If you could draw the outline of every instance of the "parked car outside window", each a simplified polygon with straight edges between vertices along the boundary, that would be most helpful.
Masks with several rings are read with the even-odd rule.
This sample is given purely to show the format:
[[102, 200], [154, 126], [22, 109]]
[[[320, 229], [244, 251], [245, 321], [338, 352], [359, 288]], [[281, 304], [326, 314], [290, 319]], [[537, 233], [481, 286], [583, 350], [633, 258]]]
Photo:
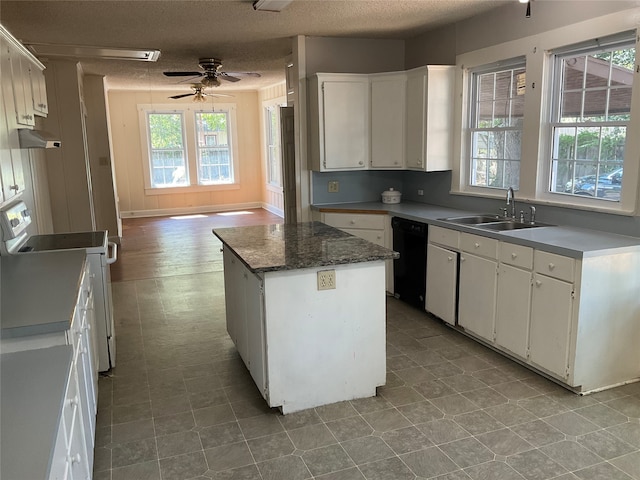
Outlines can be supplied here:
[[619, 201], [622, 183], [623, 167], [606, 174], [598, 176], [594, 175], [587, 175], [576, 178], [574, 181], [570, 181], [565, 184], [565, 193], [595, 197], [610, 200]]

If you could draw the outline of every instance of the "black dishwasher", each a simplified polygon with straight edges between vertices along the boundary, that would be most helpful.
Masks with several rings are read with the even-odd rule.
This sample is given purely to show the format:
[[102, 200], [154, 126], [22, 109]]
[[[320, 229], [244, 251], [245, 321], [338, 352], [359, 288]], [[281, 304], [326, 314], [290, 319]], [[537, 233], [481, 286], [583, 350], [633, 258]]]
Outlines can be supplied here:
[[392, 217], [393, 237], [393, 249], [399, 253], [400, 257], [394, 260], [394, 291], [395, 297], [422, 310], [425, 308], [426, 277], [427, 245], [428, 233], [426, 224], [396, 217]]

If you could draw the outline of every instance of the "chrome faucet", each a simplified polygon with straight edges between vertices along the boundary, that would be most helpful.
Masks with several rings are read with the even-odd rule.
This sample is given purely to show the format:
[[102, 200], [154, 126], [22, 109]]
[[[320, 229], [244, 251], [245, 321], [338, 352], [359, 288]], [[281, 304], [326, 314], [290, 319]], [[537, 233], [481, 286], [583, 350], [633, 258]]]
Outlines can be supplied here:
[[515, 196], [514, 192], [513, 187], [509, 187], [507, 191], [506, 198], [506, 203], [507, 205], [511, 205], [511, 218], [515, 220], [516, 218], [516, 213]]
[[533, 224], [535, 223], [536, 207], [534, 206], [530, 206], [530, 223]]

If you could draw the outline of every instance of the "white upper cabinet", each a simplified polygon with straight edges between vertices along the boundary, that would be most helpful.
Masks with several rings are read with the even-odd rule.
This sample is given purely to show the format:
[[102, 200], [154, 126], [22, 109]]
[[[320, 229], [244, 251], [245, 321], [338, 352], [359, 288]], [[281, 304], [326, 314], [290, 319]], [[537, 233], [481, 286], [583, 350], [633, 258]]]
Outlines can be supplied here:
[[404, 165], [405, 97], [406, 99], [406, 76], [403, 72], [399, 73], [374, 75], [370, 77], [371, 87], [371, 169], [402, 169]]
[[310, 132], [309, 141], [311, 169], [316, 171], [361, 170], [368, 168], [369, 160], [369, 80], [367, 75], [339, 74], [318, 74], [311, 78], [309, 87], [310, 111], [309, 126]]
[[439, 171], [452, 169], [452, 142], [454, 79], [454, 66], [427, 66], [408, 71], [373, 74], [335, 74], [319, 73], [310, 78], [308, 91], [309, 107], [309, 147], [310, 169], [316, 171], [379, 169], [379, 170], [402, 169], [425, 171]]
[[436, 171], [451, 170], [452, 166], [454, 88], [454, 66], [426, 66], [407, 71], [406, 102], [405, 161], [407, 169], [425, 171]]
[[48, 107], [44, 71], [31, 63], [29, 71], [32, 99], [32, 104], [35, 115], [46, 116], [48, 113]]

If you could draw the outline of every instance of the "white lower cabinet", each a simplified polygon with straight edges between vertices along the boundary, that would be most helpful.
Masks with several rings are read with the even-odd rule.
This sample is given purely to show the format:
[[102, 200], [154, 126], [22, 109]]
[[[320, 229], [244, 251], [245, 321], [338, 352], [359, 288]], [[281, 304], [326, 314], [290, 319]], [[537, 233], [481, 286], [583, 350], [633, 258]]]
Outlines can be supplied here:
[[225, 295], [227, 326], [227, 331], [234, 342], [239, 353], [263, 396], [266, 388], [266, 372], [264, 330], [264, 309], [262, 280], [251, 272], [242, 262], [242, 261], [225, 247], [223, 255], [225, 278]]
[[495, 260], [478, 256], [464, 252], [462, 252], [460, 258], [459, 303], [458, 321], [460, 326], [486, 340], [493, 341], [494, 321], [496, 306], [496, 297], [497, 281], [496, 277], [497, 264]]
[[433, 244], [429, 243], [427, 247], [427, 259], [425, 309], [453, 326], [456, 319], [458, 271], [458, 253]]
[[498, 271], [497, 290], [497, 300], [495, 324], [495, 343], [521, 358], [526, 358], [528, 353], [528, 336], [531, 302], [531, 287], [532, 275], [531, 271], [524, 270], [507, 264], [500, 264]]
[[569, 358], [574, 288], [573, 284], [536, 273], [534, 279], [531, 314], [530, 343], [530, 360], [535, 364], [553, 373], [562, 378], [567, 378], [569, 374]]

